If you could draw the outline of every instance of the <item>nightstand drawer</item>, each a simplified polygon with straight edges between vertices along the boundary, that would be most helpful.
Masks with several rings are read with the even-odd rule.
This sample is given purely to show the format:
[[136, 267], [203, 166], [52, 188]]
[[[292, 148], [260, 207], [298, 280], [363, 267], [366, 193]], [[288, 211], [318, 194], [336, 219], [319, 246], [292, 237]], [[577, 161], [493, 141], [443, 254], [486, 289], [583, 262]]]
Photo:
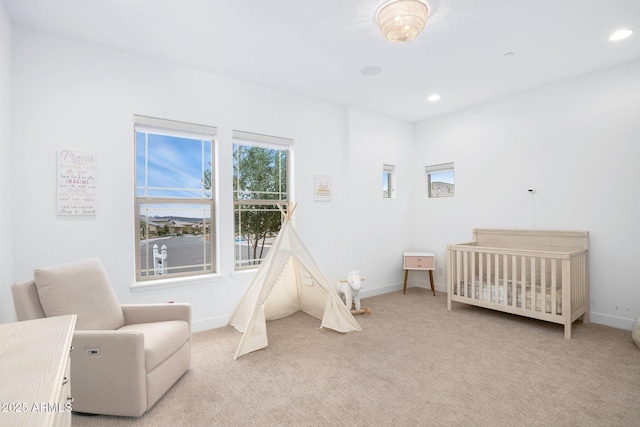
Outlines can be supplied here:
[[432, 256], [404, 256], [404, 269], [414, 269], [433, 270], [435, 267], [435, 258]]

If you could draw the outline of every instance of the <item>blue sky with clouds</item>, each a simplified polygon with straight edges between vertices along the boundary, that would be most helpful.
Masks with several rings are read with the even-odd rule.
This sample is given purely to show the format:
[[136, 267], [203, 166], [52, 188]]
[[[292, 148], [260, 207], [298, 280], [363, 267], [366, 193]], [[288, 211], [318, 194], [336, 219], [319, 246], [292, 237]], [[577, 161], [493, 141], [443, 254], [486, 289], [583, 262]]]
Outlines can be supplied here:
[[[149, 191], [148, 196], [167, 197], [202, 197], [202, 181], [205, 169], [210, 169], [212, 145], [211, 141], [136, 132], [136, 183], [138, 196], [144, 195], [145, 179]], [[148, 140], [145, 148], [145, 141], [148, 134]], [[147, 161], [145, 166], [145, 157]]]
[[[202, 182], [205, 170], [211, 168], [212, 154], [212, 141], [140, 132], [136, 132], [136, 191], [138, 197], [145, 197], [145, 188], [147, 197], [198, 198], [203, 197], [203, 187]], [[211, 214], [206, 204], [195, 203], [187, 204], [180, 203], [168, 204], [153, 203], [141, 205], [141, 214], [147, 216], [175, 216], [197, 218], [210, 218]]]

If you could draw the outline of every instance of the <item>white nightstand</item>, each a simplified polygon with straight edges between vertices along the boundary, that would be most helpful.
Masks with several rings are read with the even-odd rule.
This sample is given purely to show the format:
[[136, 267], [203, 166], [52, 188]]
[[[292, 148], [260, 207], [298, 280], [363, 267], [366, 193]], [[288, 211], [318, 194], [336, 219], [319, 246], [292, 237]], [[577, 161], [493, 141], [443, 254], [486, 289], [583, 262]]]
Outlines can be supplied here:
[[405, 271], [403, 293], [406, 294], [407, 279], [409, 270], [428, 270], [429, 272], [431, 288], [433, 295], [435, 296], [434, 282], [433, 277], [433, 270], [435, 270], [435, 255], [430, 252], [403, 252], [403, 267]]

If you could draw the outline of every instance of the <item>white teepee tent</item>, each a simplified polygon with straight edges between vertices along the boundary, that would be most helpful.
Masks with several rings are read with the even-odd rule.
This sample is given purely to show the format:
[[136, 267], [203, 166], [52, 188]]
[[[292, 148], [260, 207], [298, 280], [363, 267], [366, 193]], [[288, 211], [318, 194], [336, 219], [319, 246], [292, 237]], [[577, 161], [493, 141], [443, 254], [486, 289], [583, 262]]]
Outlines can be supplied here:
[[263, 262], [260, 266], [231, 318], [229, 323], [243, 334], [233, 359], [248, 353], [268, 346], [266, 326], [266, 321], [285, 317], [300, 310], [322, 321], [321, 326], [345, 333], [362, 329], [340, 298], [335, 289], [319, 269], [291, 223], [290, 218], [293, 213], [295, 205], [285, 215], [285, 220], [279, 233]]

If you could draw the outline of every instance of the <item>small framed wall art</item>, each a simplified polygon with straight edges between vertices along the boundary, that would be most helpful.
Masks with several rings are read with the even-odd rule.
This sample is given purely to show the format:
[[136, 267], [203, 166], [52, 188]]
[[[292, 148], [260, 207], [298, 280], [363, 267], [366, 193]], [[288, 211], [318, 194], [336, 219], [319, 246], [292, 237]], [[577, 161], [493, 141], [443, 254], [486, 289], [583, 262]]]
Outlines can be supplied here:
[[314, 201], [331, 201], [332, 193], [331, 176], [323, 175], [314, 175], [313, 180]]
[[57, 151], [57, 205], [56, 207], [57, 215], [64, 216], [96, 216], [96, 156], [92, 153], [65, 149]]

